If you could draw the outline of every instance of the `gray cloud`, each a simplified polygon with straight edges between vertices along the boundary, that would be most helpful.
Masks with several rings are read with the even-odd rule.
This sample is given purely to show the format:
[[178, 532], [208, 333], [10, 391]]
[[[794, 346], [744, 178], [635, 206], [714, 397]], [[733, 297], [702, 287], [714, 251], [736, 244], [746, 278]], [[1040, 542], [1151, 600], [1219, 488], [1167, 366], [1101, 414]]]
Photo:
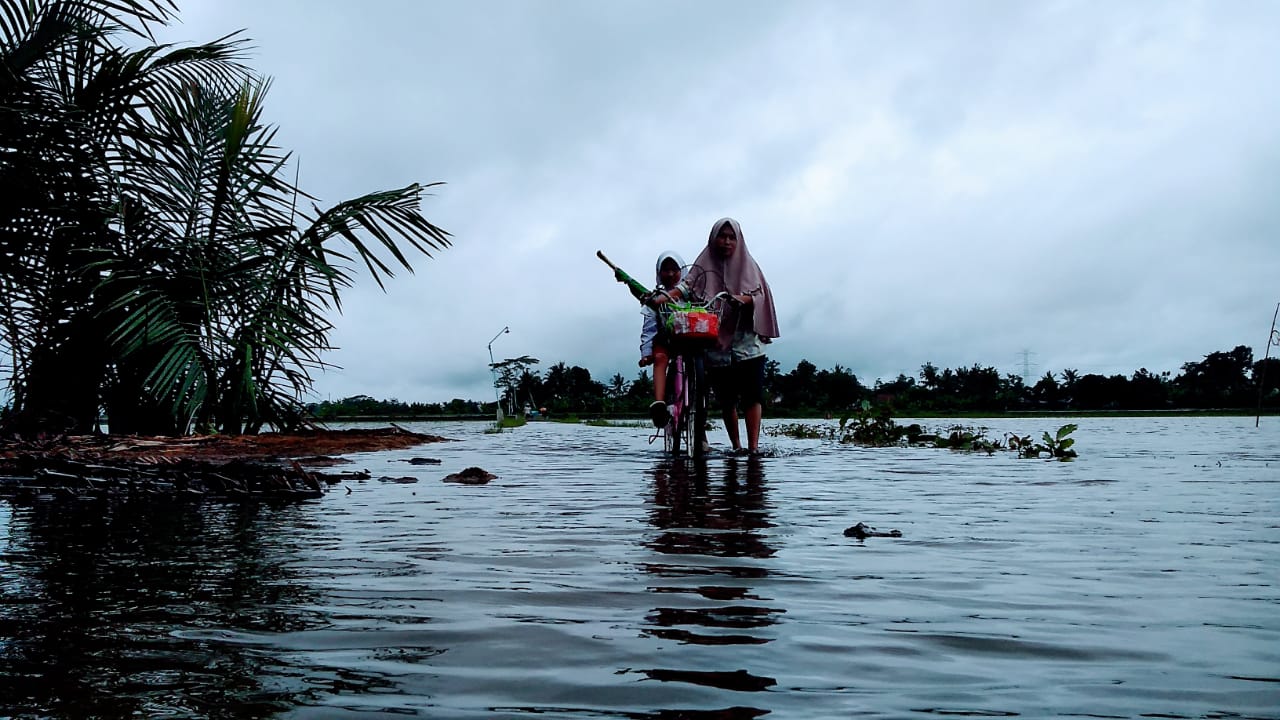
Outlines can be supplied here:
[[305, 187], [329, 201], [412, 181], [446, 180], [424, 207], [429, 218], [456, 234], [456, 246], [392, 282], [386, 295], [367, 281], [347, 295], [334, 337], [342, 370], [318, 378], [320, 397], [360, 393], [411, 400], [489, 397], [486, 342], [505, 325], [513, 330], [493, 344], [499, 358], [524, 354], [589, 367], [597, 376], [634, 375], [639, 319], [634, 303], [593, 256], [598, 248], [645, 280], [657, 252], [669, 248], [693, 258], [716, 217], [734, 215], [776, 292], [783, 330], [772, 354], [787, 370], [803, 357], [825, 368], [840, 362], [865, 381], [915, 373], [925, 361], [951, 367], [980, 363], [1017, 373], [1027, 349], [1038, 371], [1131, 372], [1142, 365], [1158, 372], [1241, 343], [1260, 348], [1277, 297], [1280, 83], [1280, 9], [1269, 3], [765, 3], [375, 3], [210, 1], [185, 4], [167, 39], [202, 40], [245, 26], [259, 48], [251, 64], [276, 79], [267, 105], [284, 145], [297, 151]]

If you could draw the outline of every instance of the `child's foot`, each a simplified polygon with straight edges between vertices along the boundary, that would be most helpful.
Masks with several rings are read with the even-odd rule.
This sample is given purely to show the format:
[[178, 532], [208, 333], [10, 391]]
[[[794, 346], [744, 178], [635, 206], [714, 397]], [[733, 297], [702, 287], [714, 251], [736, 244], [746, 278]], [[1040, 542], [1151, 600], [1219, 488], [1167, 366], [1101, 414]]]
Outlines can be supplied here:
[[671, 417], [666, 404], [662, 401], [654, 401], [649, 408], [651, 419], [655, 427], [660, 428], [665, 427], [670, 421]]

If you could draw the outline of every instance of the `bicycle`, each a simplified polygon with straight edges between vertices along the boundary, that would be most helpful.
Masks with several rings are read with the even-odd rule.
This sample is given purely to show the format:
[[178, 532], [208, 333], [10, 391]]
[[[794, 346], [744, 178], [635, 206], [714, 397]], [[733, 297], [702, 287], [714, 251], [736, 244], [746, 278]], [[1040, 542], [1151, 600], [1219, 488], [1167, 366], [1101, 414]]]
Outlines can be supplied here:
[[672, 400], [668, 404], [670, 417], [667, 424], [648, 438], [651, 445], [659, 436], [663, 438], [665, 451], [679, 456], [683, 442], [685, 454], [691, 458], [701, 456], [705, 450], [706, 398], [703, 356], [705, 351], [718, 337], [720, 311], [724, 303], [734, 303], [734, 298], [724, 291], [704, 302], [695, 296], [679, 302], [660, 288], [651, 291], [622, 270], [605, 256], [602, 251], [597, 251], [596, 256], [613, 270], [615, 279], [624, 284], [636, 299], [646, 304], [658, 293], [667, 297], [662, 311], [672, 354], [668, 368], [665, 398]]
[[684, 455], [690, 458], [701, 457], [705, 451], [705, 431], [707, 420], [707, 397], [704, 356], [707, 348], [717, 340], [719, 325], [719, 311], [721, 303], [729, 299], [728, 294], [722, 293], [706, 302], [671, 302], [663, 309], [671, 358], [668, 366], [666, 395], [670, 417], [669, 422], [650, 437], [650, 443], [662, 436], [664, 451], [676, 456]]
[[705, 391], [702, 386], [704, 379], [701, 354], [678, 352], [671, 358], [668, 368], [668, 387], [667, 394], [670, 419], [664, 427], [657, 430], [650, 439], [650, 443], [662, 436], [664, 452], [676, 456], [685, 455], [692, 458], [700, 455], [703, 451], [699, 429], [705, 427]]

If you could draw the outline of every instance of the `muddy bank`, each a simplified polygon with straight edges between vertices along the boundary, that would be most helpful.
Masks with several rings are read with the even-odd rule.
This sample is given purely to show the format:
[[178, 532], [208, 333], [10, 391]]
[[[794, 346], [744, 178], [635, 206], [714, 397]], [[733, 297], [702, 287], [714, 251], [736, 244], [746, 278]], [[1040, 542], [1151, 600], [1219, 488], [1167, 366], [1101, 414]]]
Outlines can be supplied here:
[[0, 497], [19, 501], [58, 497], [102, 497], [137, 494], [203, 498], [291, 501], [318, 498], [331, 485], [357, 475], [352, 473], [328, 472], [315, 469], [348, 462], [340, 456], [351, 453], [405, 448], [447, 440], [438, 436], [415, 433], [393, 426], [388, 428], [347, 430], [319, 430], [288, 434], [267, 433], [254, 436], [130, 437], [102, 436], [61, 436], [32, 440], [0, 439]]

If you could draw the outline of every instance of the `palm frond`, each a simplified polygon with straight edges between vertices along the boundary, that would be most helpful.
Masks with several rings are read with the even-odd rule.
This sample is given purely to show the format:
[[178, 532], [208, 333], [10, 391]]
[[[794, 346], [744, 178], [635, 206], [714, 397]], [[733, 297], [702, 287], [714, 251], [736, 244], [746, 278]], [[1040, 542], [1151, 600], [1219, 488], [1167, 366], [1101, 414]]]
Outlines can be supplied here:
[[[318, 215], [303, 233], [303, 238], [319, 247], [325, 247], [325, 242], [339, 236], [351, 247], [379, 286], [385, 288], [383, 276], [394, 277], [393, 269], [361, 237], [361, 231], [371, 234], [402, 268], [411, 272], [413, 268], [400, 248], [398, 240], [406, 241], [414, 249], [431, 258], [431, 250], [442, 250], [450, 246], [449, 234], [428, 221], [419, 211], [423, 185], [413, 184], [402, 188], [372, 193], [340, 203]], [[344, 260], [345, 255], [325, 248], [324, 254]], [[443, 183], [432, 183], [424, 187], [432, 187]]]

